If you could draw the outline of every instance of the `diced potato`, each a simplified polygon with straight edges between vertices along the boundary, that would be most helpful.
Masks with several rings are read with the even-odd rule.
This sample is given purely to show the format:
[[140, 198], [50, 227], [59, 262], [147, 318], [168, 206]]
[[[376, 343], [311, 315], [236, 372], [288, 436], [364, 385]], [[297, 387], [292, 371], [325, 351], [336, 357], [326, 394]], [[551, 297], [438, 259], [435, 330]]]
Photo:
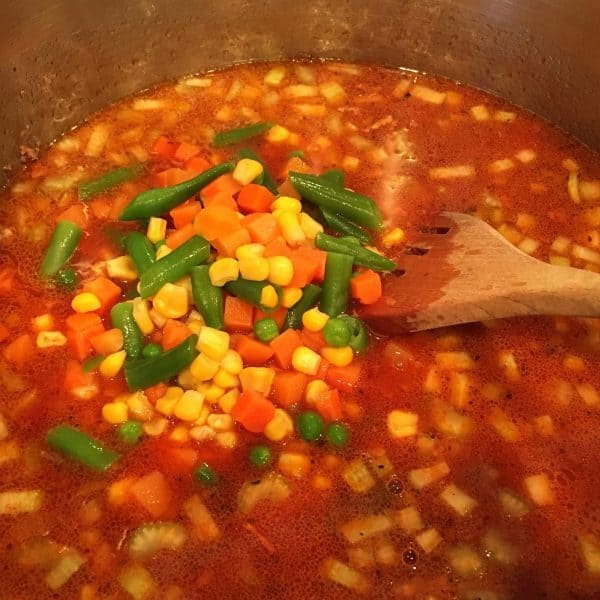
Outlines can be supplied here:
[[367, 578], [362, 574], [337, 559], [329, 558], [324, 561], [323, 570], [326, 577], [332, 581], [341, 585], [357, 593], [364, 594], [368, 592], [370, 588], [370, 584]]
[[496, 174], [500, 173], [505, 172], [514, 168], [515, 164], [511, 158], [503, 158], [492, 162], [488, 167], [488, 169], [491, 173]]
[[501, 564], [508, 565], [516, 563], [518, 558], [518, 552], [514, 545], [508, 542], [502, 534], [496, 530], [487, 531], [482, 540], [482, 546], [487, 555]]
[[498, 110], [494, 114], [493, 118], [497, 121], [502, 122], [513, 122], [516, 118], [516, 113], [509, 111]]
[[41, 490], [9, 490], [0, 493], [0, 515], [15, 515], [23, 513], [28, 513], [35, 512], [41, 508], [43, 495]]
[[469, 401], [471, 385], [470, 376], [466, 373], [454, 371], [450, 373], [449, 387], [450, 391], [450, 401], [455, 407], [460, 408], [466, 406]]
[[383, 536], [373, 540], [373, 551], [377, 565], [385, 567], [390, 567], [396, 565], [399, 561], [399, 556], [394, 546], [387, 536]]
[[74, 549], [70, 549], [61, 554], [58, 561], [49, 572], [45, 575], [45, 582], [51, 590], [57, 590], [63, 586], [83, 565], [87, 559]]
[[372, 452], [368, 459], [368, 464], [371, 469], [379, 479], [386, 479], [394, 474], [394, 467], [385, 451], [379, 451], [375, 452]]
[[431, 466], [418, 469], [413, 469], [408, 472], [408, 478], [411, 485], [416, 489], [422, 489], [444, 478], [450, 472], [450, 468], [446, 462], [440, 462]]
[[451, 568], [459, 575], [463, 577], [473, 577], [480, 573], [483, 568], [483, 563], [482, 559], [475, 550], [465, 544], [460, 544], [447, 550], [447, 555]]
[[430, 553], [442, 542], [442, 538], [436, 528], [430, 528], [423, 531], [415, 536], [415, 540], [425, 553]]
[[594, 534], [584, 534], [579, 536], [578, 537], [581, 551], [584, 561], [587, 571], [596, 575], [600, 574], [600, 541]]
[[363, 546], [355, 546], [349, 547], [347, 551], [350, 564], [354, 567], [363, 571], [366, 570], [373, 570], [376, 566], [375, 557], [371, 543]]
[[502, 370], [504, 375], [508, 380], [512, 382], [519, 381], [520, 377], [520, 373], [518, 365], [515, 357], [513, 353], [509, 351], [501, 351], [498, 356], [498, 365]]
[[522, 438], [518, 427], [499, 407], [493, 407], [487, 420], [490, 424], [504, 440], [513, 443], [518, 441]]
[[557, 236], [553, 241], [551, 245], [551, 250], [558, 254], [565, 254], [568, 250], [571, 243], [571, 240], [563, 236]]
[[393, 438], [399, 439], [416, 435], [418, 431], [418, 414], [397, 410], [393, 410], [388, 414], [387, 423], [388, 431]]
[[591, 181], [579, 181], [579, 192], [582, 198], [587, 201], [593, 201], [600, 200], [600, 180], [595, 180]]
[[503, 223], [498, 227], [498, 231], [506, 240], [515, 245], [519, 244], [523, 240], [523, 235], [518, 230], [511, 226], [505, 223]]
[[441, 383], [439, 373], [436, 367], [431, 367], [427, 373], [423, 384], [423, 388], [425, 392], [432, 393], [439, 393], [441, 389]]
[[533, 150], [529, 149], [523, 149], [515, 154], [515, 156], [521, 163], [526, 164], [530, 163], [536, 159], [536, 154]]
[[490, 115], [488, 110], [485, 105], [475, 105], [470, 108], [470, 113], [472, 117], [475, 121], [485, 121], [490, 119]]
[[187, 500], [183, 505], [183, 510], [193, 527], [192, 531], [196, 538], [205, 543], [217, 540], [221, 534], [220, 530], [207, 508], [198, 495], [194, 495]]
[[424, 525], [420, 514], [417, 508], [413, 506], [409, 506], [397, 511], [396, 511], [393, 517], [395, 524], [407, 534], [413, 534], [423, 529]]
[[304, 478], [310, 470], [311, 464], [310, 459], [306, 454], [299, 452], [293, 452], [287, 451], [280, 454], [278, 461], [278, 469], [285, 475], [298, 479]]
[[427, 87], [417, 84], [412, 87], [411, 92], [412, 97], [432, 104], [439, 105], [443, 104], [446, 98], [446, 93], [437, 91]]
[[459, 371], [470, 370], [475, 367], [475, 363], [469, 354], [469, 353], [462, 351], [449, 351], [447, 352], [438, 352], [435, 356], [438, 367], [443, 370], [454, 370]]
[[458, 514], [461, 516], [466, 516], [477, 506], [478, 502], [454, 484], [448, 484], [440, 494], [440, 498]]
[[356, 460], [348, 464], [341, 473], [343, 478], [353, 491], [357, 493], [364, 493], [371, 489], [375, 485], [375, 481], [367, 467], [362, 460], [356, 458]]
[[138, 564], [132, 564], [123, 569], [117, 578], [122, 588], [135, 600], [150, 600], [155, 594], [157, 590], [157, 585], [149, 572], [142, 566]]
[[590, 407], [598, 406], [600, 403], [600, 395], [595, 387], [591, 383], [583, 382], [585, 383], [576, 384], [575, 387], [579, 395], [585, 404]]
[[552, 436], [554, 433], [554, 427], [552, 417], [549, 415], [543, 415], [533, 419], [534, 426], [539, 434], [543, 436]]
[[108, 125], [101, 123], [94, 127], [84, 152], [86, 156], [93, 157], [97, 157], [101, 155], [108, 140], [109, 134], [109, 130]]
[[529, 511], [529, 505], [513, 491], [508, 489], [504, 489], [499, 492], [499, 500], [506, 514], [510, 517], [519, 518], [525, 516]]
[[349, 543], [354, 544], [389, 531], [393, 525], [392, 519], [386, 515], [381, 514], [379, 515], [372, 515], [351, 520], [341, 526], [341, 532]]
[[532, 475], [525, 477], [524, 482], [525, 489], [534, 503], [539, 506], [544, 506], [552, 504], [554, 501], [554, 494], [548, 476], [543, 473], [540, 474]]
[[402, 79], [397, 83], [392, 92], [392, 95], [397, 98], [403, 98], [408, 91], [411, 85], [411, 81], [407, 79]]
[[456, 410], [453, 407], [442, 404], [436, 404], [432, 414], [436, 427], [439, 431], [448, 436], [460, 439], [466, 437], [472, 432], [474, 425], [473, 419]]
[[476, 171], [472, 165], [457, 165], [455, 166], [441, 167], [429, 168], [429, 174], [430, 178], [436, 180], [443, 180], [474, 177]]
[[565, 380], [559, 380], [556, 384], [554, 388], [554, 397], [557, 403], [562, 406], [566, 406], [570, 404], [574, 397], [575, 391], [571, 383]]

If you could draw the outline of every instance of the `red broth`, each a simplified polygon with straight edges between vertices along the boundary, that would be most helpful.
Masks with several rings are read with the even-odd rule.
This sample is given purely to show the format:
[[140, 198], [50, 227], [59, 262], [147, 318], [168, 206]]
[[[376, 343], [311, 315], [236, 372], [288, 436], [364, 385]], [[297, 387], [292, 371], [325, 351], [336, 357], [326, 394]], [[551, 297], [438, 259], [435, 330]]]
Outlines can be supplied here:
[[[49, 314], [54, 323], [40, 327], [65, 333], [73, 294], [45, 285], [37, 273], [58, 213], [79, 204], [75, 184], [120, 166], [146, 162], [146, 173], [84, 204], [88, 224], [72, 264], [83, 282], [104, 273], [104, 261], [119, 255], [118, 234], [137, 228], [115, 220], [123, 206], [139, 192], [155, 185], [155, 175], [173, 164], [151, 152], [158, 137], [199, 145], [201, 156], [213, 164], [232, 157], [239, 146], [216, 149], [211, 143], [214, 133], [266, 119], [286, 128], [279, 138], [266, 134], [244, 143], [259, 152], [280, 184], [290, 151], [301, 150], [312, 173], [341, 167], [349, 187], [378, 201], [387, 222], [377, 241], [379, 247], [402, 248], [414, 227], [442, 208], [476, 214], [537, 259], [600, 271], [600, 161], [597, 155], [539, 118], [477, 90], [439, 78], [377, 67], [323, 62], [246, 65], [165, 85], [106, 108], [43, 152], [4, 193], [0, 210], [0, 322], [6, 335], [0, 345], [0, 493], [38, 489], [40, 500], [31, 512], [0, 514], [1, 597], [13, 600], [33, 598], [334, 598], [367, 597], [497, 599], [520, 598], [596, 598], [600, 593], [599, 427], [600, 423], [600, 327], [597, 320], [550, 318], [508, 320], [373, 341], [368, 353], [359, 359], [359, 384], [339, 391], [351, 440], [343, 449], [299, 439], [298, 431], [277, 443], [235, 425], [219, 443], [189, 439], [190, 425], [153, 411], [138, 445], [125, 445], [102, 415], [102, 406], [128, 391], [121, 373], [110, 380], [92, 371], [95, 392], [86, 399], [65, 388], [65, 371], [73, 356], [69, 345], [37, 348], [34, 318]], [[72, 424], [122, 454], [106, 473], [98, 474], [53, 451], [45, 442], [46, 432], [58, 423]], [[170, 521], [185, 531], [185, 542], [143, 560], [131, 555], [129, 543], [136, 527], [155, 521]], [[171, 496], [158, 517], [125, 493], [126, 483], [158, 471]], [[240, 491], [275, 476], [287, 494], [275, 493], [245, 514], [240, 510]], [[172, 448], [193, 448], [196, 463], [207, 462], [218, 475], [218, 485], [206, 489], [192, 479], [190, 467]], [[275, 462], [264, 472], [249, 463], [249, 449], [258, 443], [270, 446]], [[190, 520], [190, 498], [207, 510], [214, 522], [213, 534]], [[31, 348], [16, 355], [7, 348], [20, 336], [30, 335]], [[63, 581], [56, 569], [65, 555], [77, 557]], [[127, 575], [148, 586], [132, 594], [125, 591]], [[285, 453], [301, 460], [294, 471], [279, 460]], [[436, 168], [464, 166], [459, 178]], [[304, 405], [288, 409], [294, 420]], [[216, 400], [209, 410], [223, 413]]]

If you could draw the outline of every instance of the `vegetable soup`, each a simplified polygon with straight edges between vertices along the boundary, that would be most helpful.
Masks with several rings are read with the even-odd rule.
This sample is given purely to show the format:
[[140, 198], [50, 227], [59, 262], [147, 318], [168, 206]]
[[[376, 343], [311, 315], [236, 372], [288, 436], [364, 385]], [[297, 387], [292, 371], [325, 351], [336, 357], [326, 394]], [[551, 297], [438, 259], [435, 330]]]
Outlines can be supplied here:
[[108, 107], [40, 153], [24, 148], [25, 167], [4, 192], [0, 209], [0, 511], [1, 599], [176, 600], [200, 598], [339, 599], [357, 597], [487, 600], [600, 597], [600, 442], [600, 320], [559, 317], [504, 320], [389, 338], [372, 333], [360, 318], [362, 308], [380, 300], [399, 254], [433, 215], [444, 209], [471, 213], [488, 222], [523, 252], [550, 263], [600, 271], [600, 159], [588, 149], [540, 119], [497, 98], [444, 79], [381, 67], [331, 62], [292, 62], [239, 66], [162, 85]]

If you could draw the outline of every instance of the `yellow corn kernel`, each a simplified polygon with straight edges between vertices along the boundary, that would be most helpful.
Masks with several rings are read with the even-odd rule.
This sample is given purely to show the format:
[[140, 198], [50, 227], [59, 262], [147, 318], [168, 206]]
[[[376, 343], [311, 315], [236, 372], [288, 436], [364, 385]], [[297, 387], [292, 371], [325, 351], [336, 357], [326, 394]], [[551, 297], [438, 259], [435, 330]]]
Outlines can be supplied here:
[[266, 396], [269, 394], [273, 381], [275, 373], [272, 368], [264, 367], [246, 367], [241, 372], [239, 376], [240, 381], [243, 391], [253, 390]]
[[290, 212], [300, 215], [302, 208], [302, 204], [298, 199], [288, 196], [279, 196], [271, 205], [271, 211], [273, 212], [277, 211]]
[[151, 420], [154, 415], [154, 410], [143, 391], [138, 391], [130, 394], [124, 394], [117, 397], [117, 400], [125, 401], [129, 410], [130, 416], [138, 420], [146, 422]]
[[32, 327], [36, 332], [47, 331], [52, 330], [54, 326], [54, 321], [53, 316], [47, 313], [42, 315], [32, 318]]
[[228, 282], [236, 280], [239, 275], [239, 266], [238, 261], [232, 258], [221, 258], [212, 263], [209, 268], [209, 276], [212, 284], [219, 287], [223, 286]]
[[224, 413], [229, 414], [231, 413], [236, 403], [240, 393], [238, 389], [232, 389], [223, 395], [218, 399], [218, 403], [219, 407]]
[[303, 326], [310, 331], [315, 332], [321, 331], [325, 326], [329, 320], [329, 316], [325, 313], [322, 312], [316, 307], [313, 308], [303, 313], [302, 320]]
[[212, 403], [216, 402], [224, 395], [226, 390], [219, 386], [214, 383], [204, 384], [206, 387], [202, 390], [206, 401]]
[[299, 479], [300, 479], [306, 476], [310, 470], [310, 458], [305, 454], [297, 452], [284, 452], [280, 454], [278, 462], [278, 468], [282, 474]]
[[390, 248], [401, 243], [405, 238], [405, 233], [403, 229], [396, 227], [384, 235], [381, 241], [383, 246], [387, 248]]
[[200, 416], [203, 407], [204, 399], [204, 395], [198, 391], [192, 390], [186, 390], [176, 403], [173, 414], [178, 418], [184, 421], [191, 422], [196, 421]]
[[233, 418], [228, 414], [210, 414], [207, 419], [207, 425], [216, 431], [228, 431], [232, 429], [234, 425]]
[[128, 421], [128, 407], [126, 403], [122, 402], [111, 402], [103, 405], [102, 410], [102, 415], [105, 421], [112, 424], [119, 424]]
[[235, 448], [238, 442], [238, 434], [234, 431], [228, 431], [224, 432], [217, 432], [215, 436], [215, 440], [217, 444], [223, 448], [227, 449], [231, 449]]
[[114, 378], [119, 373], [123, 366], [126, 358], [126, 350], [121, 350], [110, 354], [103, 359], [99, 366], [99, 371], [102, 376], [108, 378]]
[[193, 320], [189, 322], [188, 321], [187, 325], [190, 330], [193, 334], [198, 335], [201, 329], [204, 325], [204, 322], [199, 320]]
[[324, 230], [323, 226], [314, 219], [309, 215], [307, 213], [301, 212], [299, 218], [300, 225], [305, 235], [306, 239], [310, 240], [314, 240], [318, 233], [322, 233]]
[[185, 288], [169, 283], [165, 283], [153, 298], [153, 308], [157, 310], [160, 314], [167, 318], [177, 319], [183, 316], [188, 312], [189, 304], [187, 291]]
[[334, 365], [340, 367], [348, 366], [352, 362], [354, 355], [352, 348], [350, 346], [338, 347], [340, 348], [330, 347], [323, 347], [321, 350], [321, 356]]
[[418, 414], [399, 410], [393, 410], [388, 414], [387, 421], [388, 430], [391, 436], [395, 438], [401, 438], [410, 437], [416, 435], [418, 431]]
[[150, 217], [148, 224], [147, 231], [147, 236], [151, 243], [156, 243], [165, 239], [166, 235], [167, 225], [167, 221], [164, 219], [156, 217]]
[[183, 396], [184, 390], [180, 387], [170, 386], [164, 395], [156, 401], [155, 407], [157, 411], [166, 416], [170, 416], [173, 414], [178, 401]]
[[282, 290], [282, 296], [281, 305], [286, 308], [291, 308], [301, 299], [302, 295], [302, 289], [298, 287], [287, 287]]
[[275, 288], [271, 285], [267, 285], [262, 288], [260, 302], [264, 307], [269, 308], [275, 308], [279, 303], [279, 297]]
[[230, 374], [226, 369], [220, 368], [213, 378], [213, 382], [218, 386], [226, 389], [235, 388], [239, 386], [239, 380], [237, 376]]
[[148, 335], [154, 331], [154, 324], [151, 318], [149, 306], [149, 302], [139, 297], [135, 297], [132, 302], [133, 318], [143, 334]]
[[243, 368], [243, 362], [241, 356], [235, 350], [229, 349], [221, 361], [221, 368], [225, 370], [232, 375], [239, 375]]
[[96, 311], [101, 307], [101, 303], [98, 297], [94, 294], [90, 292], [83, 292], [74, 296], [71, 302], [71, 306], [74, 311], [78, 313], [84, 313]]
[[252, 182], [263, 173], [264, 169], [262, 164], [255, 160], [248, 158], [242, 158], [237, 163], [232, 174], [234, 180], [241, 185], [246, 185]]
[[290, 133], [288, 129], [280, 125], [275, 125], [267, 132], [266, 137], [267, 140], [272, 143], [279, 143], [287, 141], [290, 137]]
[[330, 386], [323, 380], [319, 379], [314, 379], [308, 383], [305, 392], [305, 399], [308, 404], [313, 405], [325, 394], [330, 390]]
[[247, 259], [259, 258], [263, 257], [265, 251], [265, 247], [263, 244], [255, 243], [248, 244], [244, 244], [240, 246], [236, 249], [235, 254], [236, 258], [240, 261]]
[[184, 369], [178, 374], [177, 378], [177, 382], [180, 387], [184, 389], [195, 389], [200, 382], [192, 373], [190, 367]]
[[165, 244], [163, 244], [157, 249], [156, 254], [156, 260], [160, 260], [168, 255], [172, 252], [172, 249], [168, 246]]
[[293, 432], [293, 421], [289, 414], [284, 410], [276, 407], [274, 416], [265, 427], [264, 432], [265, 437], [272, 441], [278, 442], [282, 440]]
[[285, 256], [274, 256], [268, 258], [269, 273], [268, 278], [270, 282], [276, 285], [285, 286], [289, 284], [294, 275], [294, 269], [293, 264], [290, 258]]
[[243, 279], [255, 281], [265, 281], [269, 276], [269, 260], [262, 257], [256, 257], [252, 258], [238, 260], [239, 272]]
[[166, 323], [168, 319], [159, 312], [153, 308], [149, 310], [149, 315], [153, 323], [159, 328], [163, 328]]
[[204, 353], [200, 353], [193, 361], [190, 366], [190, 374], [196, 379], [201, 382], [209, 381], [216, 375], [219, 370], [219, 363], [209, 357]]
[[298, 214], [288, 211], [283, 211], [274, 215], [280, 230], [287, 243], [292, 246], [296, 246], [302, 244], [306, 238], [299, 221]]
[[228, 333], [207, 326], [203, 326], [200, 331], [196, 348], [202, 353], [213, 360], [219, 362], [224, 359], [229, 349], [230, 338]]
[[283, 80], [286, 74], [286, 70], [285, 67], [279, 65], [274, 67], [273, 67], [265, 74], [264, 79], [264, 84], [272, 86], [278, 86]]
[[143, 424], [143, 430], [146, 435], [153, 437], [157, 437], [163, 434], [166, 430], [170, 422], [166, 419], [161, 417], [156, 417], [152, 421]]
[[306, 346], [300, 346], [295, 349], [292, 355], [292, 366], [298, 371], [310, 375], [316, 375], [319, 369], [321, 362], [321, 356]]
[[[188, 303], [193, 305], [193, 293], [191, 280], [191, 276], [188, 275], [181, 278], [174, 282], [174, 284], [185, 289], [187, 293], [188, 297]], [[202, 318], [200, 314], [196, 313], [201, 318]]]
[[132, 281], [138, 279], [138, 274], [131, 258], [129, 255], [124, 255], [108, 260], [105, 264], [107, 272], [110, 278], [119, 280]]
[[175, 426], [171, 431], [169, 435], [169, 440], [178, 443], [185, 443], [189, 441], [190, 437], [190, 433], [186, 426]]
[[42, 331], [38, 333], [36, 340], [36, 347], [41, 348], [59, 347], [65, 345], [67, 341], [66, 337], [59, 331]]

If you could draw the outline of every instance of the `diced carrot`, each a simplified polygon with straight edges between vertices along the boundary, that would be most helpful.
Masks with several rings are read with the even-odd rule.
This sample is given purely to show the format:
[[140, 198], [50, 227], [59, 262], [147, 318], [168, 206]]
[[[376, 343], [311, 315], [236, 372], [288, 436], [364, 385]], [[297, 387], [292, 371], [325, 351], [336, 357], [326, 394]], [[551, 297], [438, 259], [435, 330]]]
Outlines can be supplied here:
[[0, 272], [0, 296], [8, 295], [13, 291], [15, 284], [15, 270], [10, 267], [4, 267]]
[[108, 219], [111, 211], [111, 203], [107, 199], [102, 197], [98, 197], [88, 202], [88, 205], [94, 217], [100, 220], [104, 220]]
[[166, 240], [166, 244], [170, 249], [175, 249], [182, 245], [190, 239], [195, 236], [195, 231], [193, 223], [188, 223], [188, 224], [174, 231], [167, 236]]
[[248, 231], [253, 242], [267, 244], [276, 238], [279, 232], [275, 219], [271, 213], [255, 213], [246, 216], [243, 220], [243, 225]]
[[192, 333], [188, 326], [180, 321], [173, 319], [168, 319], [163, 328], [162, 346], [165, 351], [174, 348], [190, 336]]
[[327, 345], [323, 336], [322, 331], [313, 332], [306, 329], [302, 329], [301, 334], [302, 343], [313, 350], [317, 352], [322, 348]]
[[382, 296], [382, 284], [380, 275], [373, 270], [367, 269], [351, 278], [350, 284], [351, 296], [362, 304], [367, 305], [375, 303]]
[[194, 156], [185, 162], [185, 169], [199, 174], [207, 170], [210, 166], [210, 164], [207, 160], [200, 156]]
[[154, 471], [140, 478], [131, 486], [130, 491], [131, 496], [155, 518], [160, 517], [169, 511], [172, 498], [172, 492], [164, 475], [159, 471]]
[[235, 252], [238, 247], [245, 244], [248, 244], [252, 241], [249, 232], [243, 227], [224, 236], [214, 239], [211, 243], [217, 250], [221, 257], [235, 257]]
[[293, 171], [303, 173], [311, 173], [311, 169], [309, 165], [301, 158], [296, 156], [292, 156], [285, 163], [281, 172], [281, 177], [287, 177], [289, 171]]
[[246, 213], [267, 212], [270, 210], [271, 205], [275, 200], [275, 196], [268, 189], [261, 185], [251, 183], [242, 187], [237, 198], [238, 205], [241, 211]]
[[301, 247], [295, 251], [307, 259], [314, 262], [317, 266], [313, 279], [321, 283], [324, 280], [327, 255], [326, 252], [315, 248]]
[[252, 390], [248, 390], [240, 395], [234, 406], [231, 414], [234, 419], [245, 427], [249, 431], [256, 433], [261, 433], [275, 414], [275, 406], [261, 394]]
[[271, 347], [245, 335], [241, 335], [237, 337], [235, 344], [235, 348], [242, 358], [243, 364], [246, 366], [262, 366], [272, 357], [274, 352]]
[[332, 364], [327, 361], [328, 360], [322, 359], [318, 368], [318, 370], [316, 376], [317, 379], [326, 380], [327, 378], [327, 374], [328, 370], [331, 365]]
[[96, 372], [85, 372], [82, 367], [81, 363], [75, 360], [69, 360], [66, 366], [64, 382], [64, 389], [69, 392], [82, 398], [87, 396], [86, 391], [92, 391], [98, 388], [98, 380]]
[[195, 216], [202, 208], [199, 202], [192, 198], [172, 209], [169, 213], [173, 221], [175, 228], [178, 229], [183, 227], [188, 224], [193, 222]]
[[113, 199], [109, 215], [109, 220], [117, 220], [125, 207], [129, 204], [132, 199], [132, 197], [125, 195], [118, 195]]
[[101, 303], [101, 307], [97, 312], [102, 314], [108, 311], [117, 301], [121, 295], [121, 288], [110, 279], [102, 276], [86, 282], [83, 286], [83, 292], [90, 292], [97, 296]]
[[66, 324], [68, 329], [74, 331], [86, 331], [94, 328], [99, 325], [102, 326], [102, 320], [96, 313], [75, 313], [66, 318]]
[[306, 375], [302, 373], [293, 371], [277, 371], [273, 381], [273, 388], [274, 398], [277, 404], [285, 408], [298, 404], [302, 401], [307, 384], [308, 379]]
[[200, 194], [203, 201], [204, 201], [221, 193], [227, 193], [232, 196], [238, 193], [241, 187], [240, 184], [235, 181], [231, 173], [227, 173], [215, 179], [201, 190]]
[[2, 342], [6, 340], [10, 336], [10, 332], [8, 328], [0, 322], [0, 342]]
[[104, 328], [101, 318], [96, 313], [77, 313], [69, 316], [66, 320], [68, 331], [66, 336], [70, 346], [76, 358], [83, 360], [92, 353], [91, 338], [103, 332]]
[[343, 415], [341, 402], [338, 389], [330, 389], [319, 395], [315, 402], [314, 407], [318, 413], [322, 416], [325, 421], [337, 421], [341, 420]]
[[293, 251], [287, 244], [283, 238], [277, 237], [267, 243], [265, 247], [264, 255], [265, 257], [282, 256], [286, 256], [291, 259], [293, 255]]
[[154, 329], [150, 335], [149, 336], [149, 342], [161, 345], [162, 343], [162, 336], [163, 338], [162, 330], [158, 329]]
[[254, 313], [254, 322], [255, 322], [264, 318], [270, 318], [274, 319], [280, 331], [283, 327], [287, 313], [287, 309], [281, 306], [270, 312], [265, 312], [258, 308], [255, 308]]
[[326, 380], [329, 385], [341, 390], [346, 390], [355, 388], [359, 380], [361, 369], [360, 362], [354, 361], [353, 363], [345, 367], [339, 367], [334, 365], [330, 365], [326, 375]]
[[80, 204], [75, 204], [70, 207], [57, 216], [56, 221], [58, 222], [67, 220], [76, 224], [82, 229], [86, 228], [88, 219], [83, 206]]
[[288, 329], [282, 333], [270, 342], [270, 346], [274, 352], [276, 364], [283, 369], [289, 369], [291, 366], [291, 362], [293, 351], [303, 343], [298, 332], [293, 329]]
[[220, 206], [212, 206], [204, 209], [199, 212], [194, 219], [194, 225], [195, 231], [209, 241], [221, 238], [241, 228], [241, 224], [236, 212], [230, 209]]
[[166, 136], [160, 136], [153, 145], [150, 153], [159, 156], [163, 158], [171, 159], [174, 155], [176, 150], [176, 144], [168, 139]]
[[41, 162], [37, 161], [30, 166], [29, 170], [29, 174], [31, 177], [36, 179], [42, 177], [46, 176], [49, 171], [49, 167]]
[[152, 175], [153, 183], [158, 187], [166, 187], [178, 184], [188, 180], [196, 176], [195, 172], [173, 167]]
[[112, 328], [96, 335], [90, 337], [90, 344], [96, 353], [102, 355], [106, 355], [122, 350], [124, 338], [121, 330], [117, 328]]
[[201, 149], [198, 145], [193, 144], [186, 142], [181, 142], [177, 148], [174, 154], [173, 159], [177, 161], [185, 162], [191, 159], [199, 154]]
[[294, 274], [292, 279], [289, 284], [290, 286], [303, 288], [314, 280], [320, 264], [309, 248], [307, 253], [300, 248], [292, 252], [291, 258], [294, 269]]
[[155, 404], [157, 400], [164, 396], [168, 388], [166, 384], [162, 382], [159, 383], [146, 389], [145, 388], [144, 392], [148, 400], [153, 404]]
[[4, 358], [9, 362], [20, 367], [30, 360], [31, 360], [34, 354], [34, 346], [32, 338], [29, 334], [23, 334], [14, 340], [4, 348], [3, 353]]
[[165, 444], [161, 447], [159, 455], [161, 464], [167, 472], [175, 474], [187, 474], [191, 473], [194, 467], [198, 463], [199, 457], [198, 450], [187, 446], [182, 447], [171, 444]]
[[232, 195], [227, 192], [218, 193], [210, 197], [203, 200], [204, 206], [207, 207], [218, 206], [222, 206], [228, 208], [237, 212], [238, 208], [237, 204]]
[[253, 329], [253, 306], [247, 302], [239, 298], [232, 296], [227, 296], [225, 300], [224, 309], [224, 320], [225, 326], [229, 332], [244, 333], [250, 333]]

